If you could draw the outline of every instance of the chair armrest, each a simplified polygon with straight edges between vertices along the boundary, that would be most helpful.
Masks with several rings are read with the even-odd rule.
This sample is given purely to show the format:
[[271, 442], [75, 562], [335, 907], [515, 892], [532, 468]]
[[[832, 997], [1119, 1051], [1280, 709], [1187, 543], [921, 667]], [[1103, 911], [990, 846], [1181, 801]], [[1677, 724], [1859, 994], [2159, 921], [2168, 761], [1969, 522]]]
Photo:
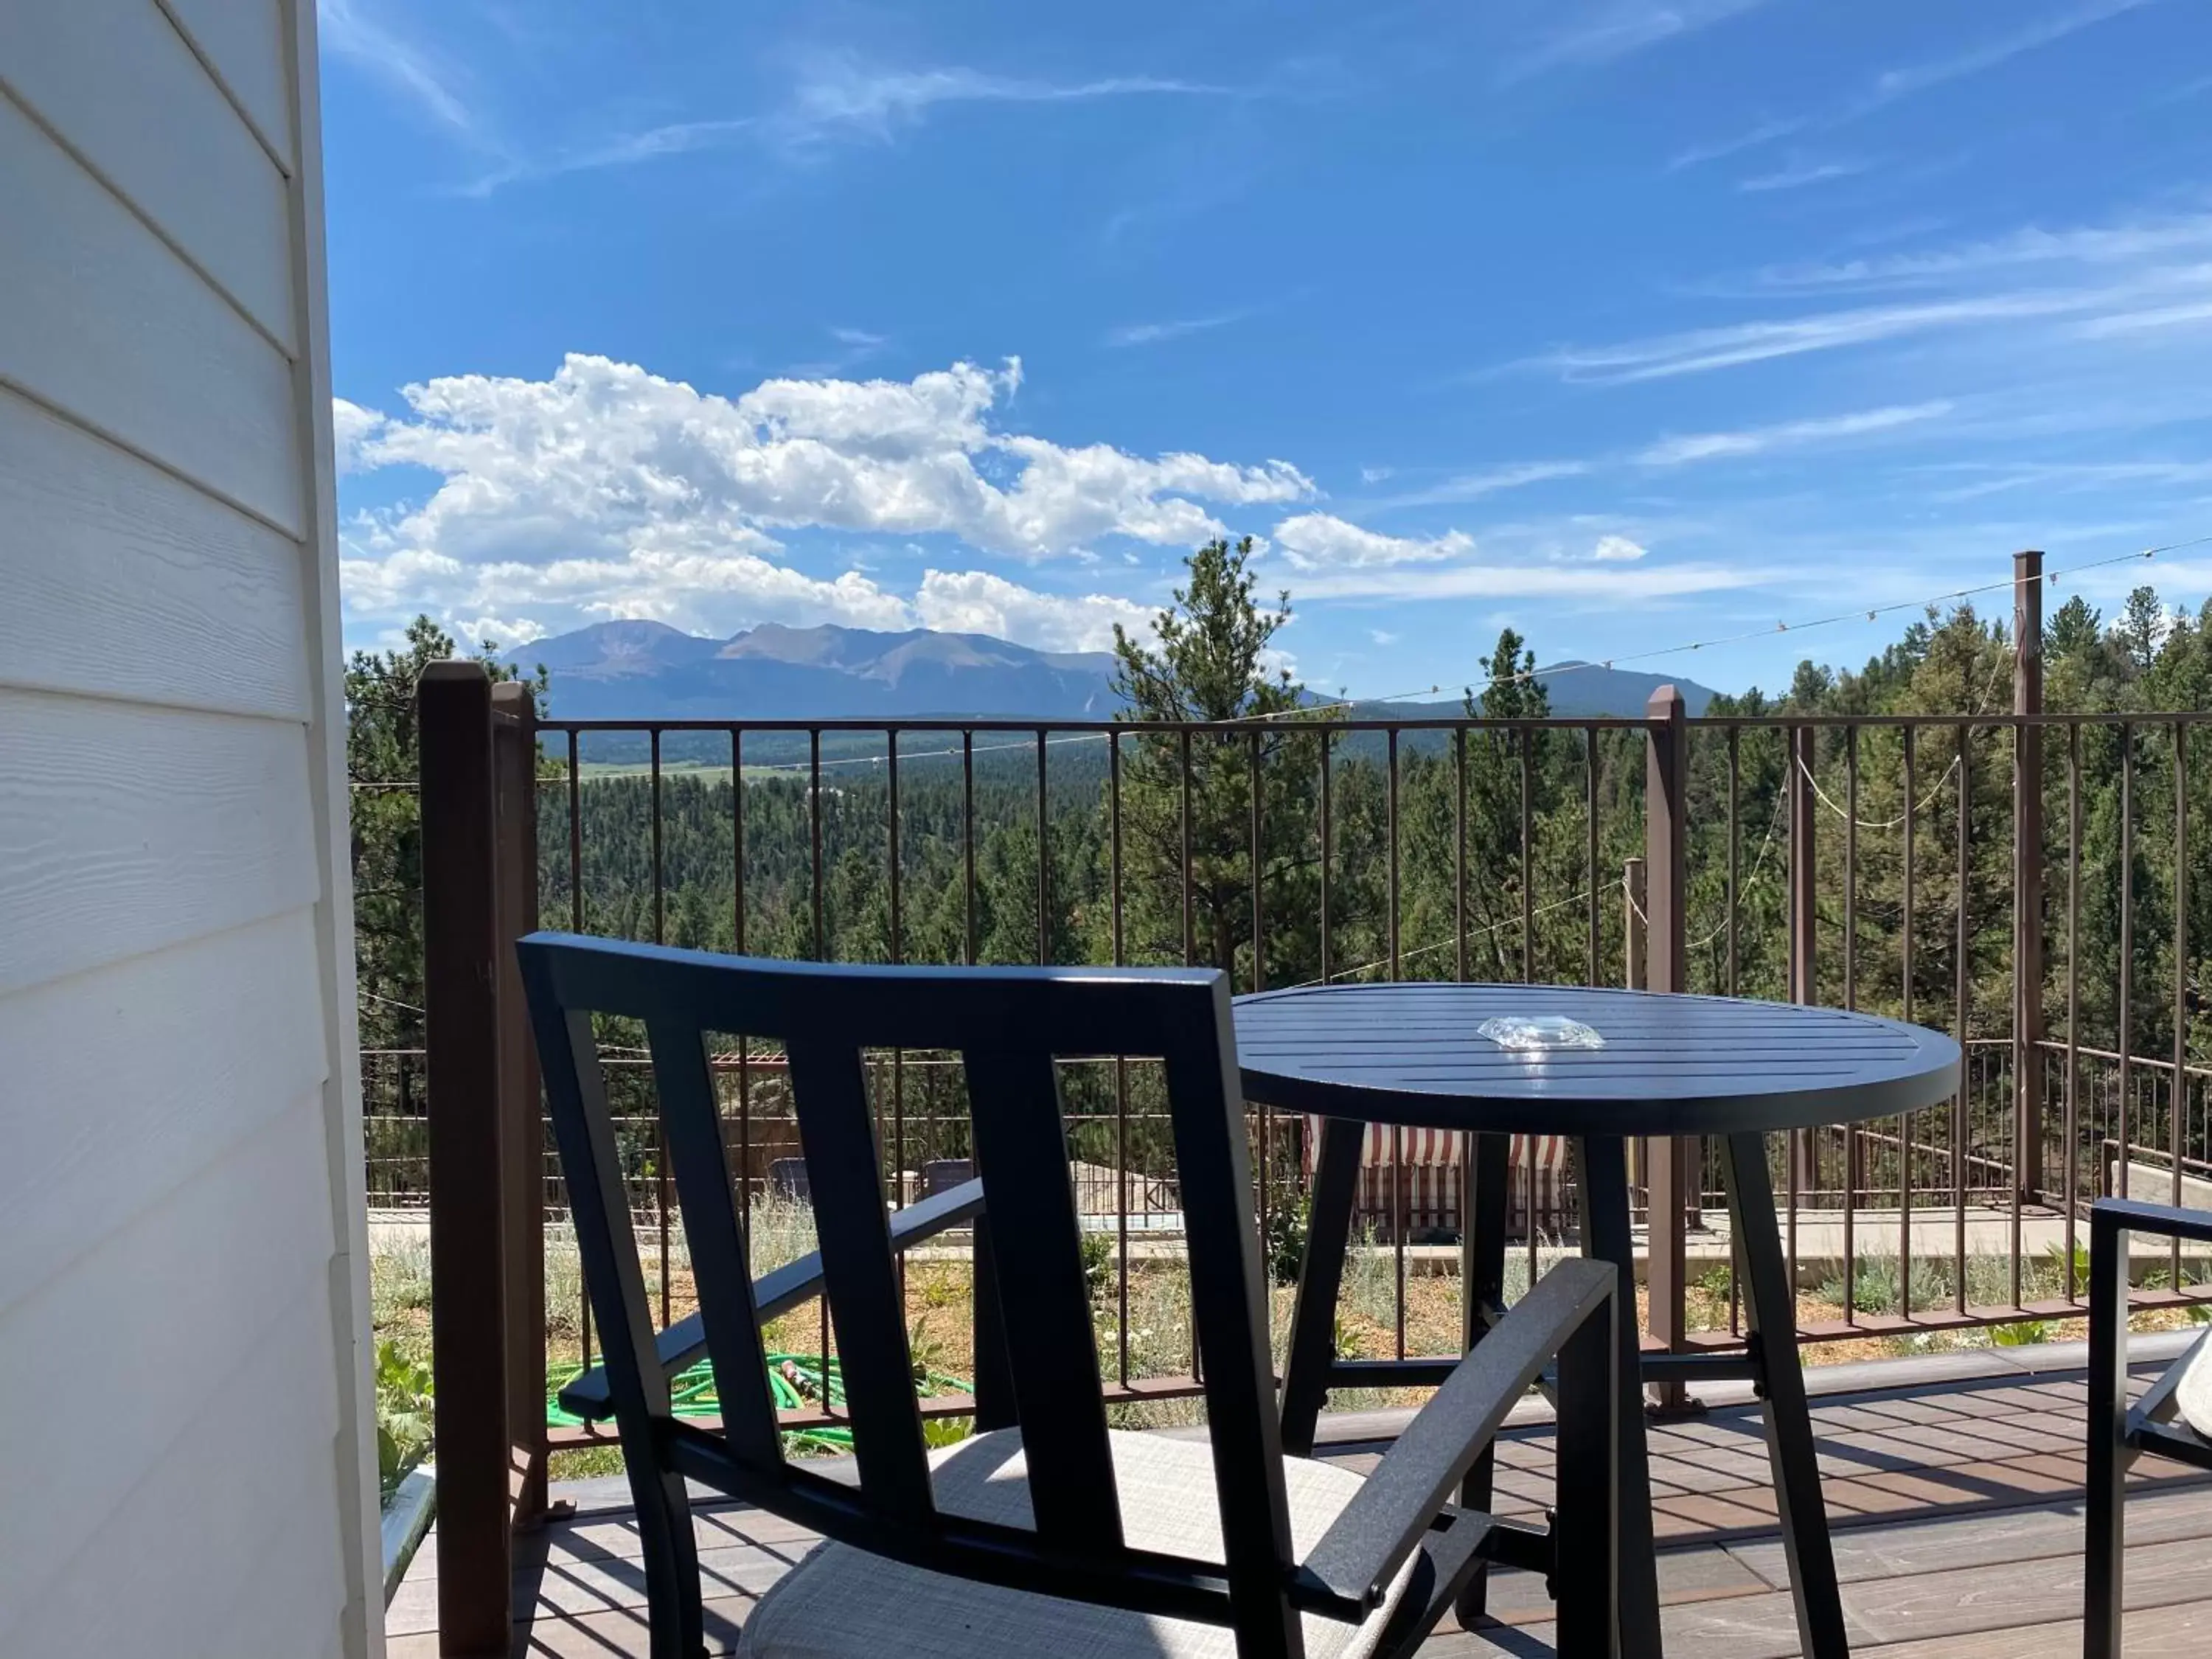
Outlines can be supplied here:
[[2176, 1238], [2212, 1243], [2212, 1212], [2191, 1210], [2125, 1199], [2101, 1199], [2092, 1206], [2093, 1243], [2117, 1231], [2143, 1231]]
[[1592, 1319], [1602, 1320], [1607, 1344], [1617, 1271], [1610, 1263], [1577, 1259], [1555, 1265], [1476, 1345], [1416, 1416], [1302, 1564], [1302, 1572], [1334, 1595], [1372, 1608], [1449, 1503], [1479, 1456], [1550, 1360]]
[[[889, 1228], [893, 1249], [902, 1250], [927, 1241], [984, 1212], [982, 1182], [975, 1178], [918, 1201], [893, 1214]], [[823, 1275], [818, 1251], [764, 1273], [753, 1285], [757, 1318], [764, 1323], [818, 1294]], [[694, 1312], [655, 1335], [655, 1352], [665, 1376], [673, 1376], [695, 1363], [706, 1353], [706, 1335], [702, 1317]], [[604, 1367], [594, 1366], [572, 1380], [560, 1389], [557, 1401], [563, 1409], [586, 1421], [599, 1421], [612, 1416], [613, 1408]]]

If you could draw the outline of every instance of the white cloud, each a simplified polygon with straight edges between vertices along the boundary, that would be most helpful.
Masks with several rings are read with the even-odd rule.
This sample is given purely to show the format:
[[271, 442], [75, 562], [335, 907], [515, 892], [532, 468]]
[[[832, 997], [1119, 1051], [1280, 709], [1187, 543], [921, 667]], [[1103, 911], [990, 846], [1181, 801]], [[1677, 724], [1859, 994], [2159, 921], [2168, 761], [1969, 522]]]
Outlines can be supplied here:
[[1918, 404], [1890, 406], [1835, 416], [1804, 420], [1747, 429], [1672, 437], [1654, 443], [1638, 453], [1634, 459], [1648, 466], [1673, 466], [1710, 459], [1753, 455], [1779, 447], [1789, 447], [1877, 433], [1936, 418], [1950, 411], [1951, 404], [1940, 400]]
[[1627, 562], [1643, 560], [1647, 556], [1648, 549], [1625, 536], [1609, 533], [1601, 537], [1589, 555], [1592, 561], [1599, 562]]
[[387, 623], [423, 608], [449, 618], [526, 616], [550, 630], [607, 617], [651, 617], [696, 630], [725, 634], [762, 619], [897, 628], [963, 606], [1036, 640], [1095, 641], [1140, 609], [1100, 598], [1062, 600], [974, 574], [937, 572], [911, 598], [852, 568], [829, 576], [799, 568], [781, 533], [811, 529], [896, 538], [939, 534], [986, 553], [1032, 558], [1077, 554], [1108, 537], [1181, 548], [1226, 532], [1212, 507], [1279, 505], [1310, 496], [1313, 484], [1286, 462], [1240, 466], [1186, 453], [1140, 458], [1101, 444], [1071, 447], [999, 429], [993, 416], [1021, 385], [1018, 360], [992, 370], [962, 362], [903, 381], [775, 379], [728, 399], [600, 357], [571, 356], [545, 380], [461, 374], [404, 388], [407, 413], [391, 417], [348, 404], [335, 408], [343, 456], [360, 469], [411, 464], [440, 475], [428, 499], [368, 514], [346, 526], [343, 577], [349, 616]]
[[1115, 623], [1133, 635], [1148, 637], [1153, 613], [1140, 605], [1109, 594], [1065, 596], [1040, 592], [985, 571], [951, 572], [931, 569], [926, 572], [914, 605], [920, 625], [939, 631], [977, 633], [1014, 641], [1051, 652], [1101, 651], [1111, 649]]
[[1453, 559], [1473, 552], [1473, 538], [1455, 530], [1436, 538], [1397, 537], [1370, 531], [1328, 514], [1307, 514], [1285, 520], [1276, 526], [1271, 539], [1295, 569], [1308, 571], [1386, 567]]
[[359, 469], [361, 447], [384, 423], [384, 416], [341, 398], [332, 398], [332, 410], [335, 463], [337, 472], [342, 476]]

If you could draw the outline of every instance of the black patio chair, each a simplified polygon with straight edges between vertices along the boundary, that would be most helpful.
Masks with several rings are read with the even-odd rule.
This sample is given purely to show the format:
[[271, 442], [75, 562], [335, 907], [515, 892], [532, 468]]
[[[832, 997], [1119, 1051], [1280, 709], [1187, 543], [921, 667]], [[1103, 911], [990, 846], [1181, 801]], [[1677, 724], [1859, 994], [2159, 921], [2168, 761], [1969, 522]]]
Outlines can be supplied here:
[[[1227, 985], [1214, 970], [890, 968], [775, 963], [540, 933], [518, 947], [605, 1365], [568, 1399], [609, 1407], [618, 1425], [642, 1540], [654, 1659], [700, 1653], [702, 1613], [686, 1480], [760, 1506], [825, 1535], [746, 1620], [742, 1651], [757, 1655], [1133, 1656], [1352, 1659], [1410, 1653], [1481, 1561], [1545, 1571], [1558, 1598], [1560, 1652], [1605, 1656], [1613, 1641], [1613, 1268], [1586, 1261], [1557, 1266], [1480, 1342], [1368, 1476], [1282, 1454]], [[1054, 1059], [1103, 1054], [1162, 1061], [1180, 1170], [1208, 1439], [1109, 1431], [1071, 1185]], [[886, 1206], [861, 1057], [865, 1049], [957, 1050], [964, 1062], [981, 1194], [957, 1205], [997, 1246], [979, 1254], [1000, 1317], [978, 1319], [976, 1437], [931, 1453], [920, 1414], [894, 1252], [907, 1237]], [[784, 1046], [821, 1243], [817, 1259], [748, 1283], [704, 1038], [763, 1037]], [[595, 1015], [642, 1023], [700, 1304], [697, 1316], [655, 1336], [593, 1036]], [[758, 1328], [765, 1303], [787, 1308], [809, 1276], [830, 1301], [856, 1457], [844, 1468], [785, 1458]], [[1557, 1512], [1546, 1530], [1457, 1509], [1449, 1500], [1516, 1401], [1550, 1368], [1559, 1410]], [[723, 1413], [719, 1433], [672, 1414], [667, 1377], [704, 1348]]]
[[2084, 1659], [2118, 1659], [2121, 1650], [2125, 1474], [2136, 1457], [2152, 1455], [2212, 1471], [2212, 1441], [2179, 1415], [2180, 1390], [2193, 1365], [2212, 1363], [2212, 1330], [2199, 1337], [2183, 1357], [2170, 1365], [2131, 1407], [2128, 1401], [2126, 1341], [2129, 1311], [2129, 1233], [2136, 1231], [2212, 1244], [2212, 1213], [2121, 1199], [2106, 1199], [2092, 1206], [2089, 1286]]

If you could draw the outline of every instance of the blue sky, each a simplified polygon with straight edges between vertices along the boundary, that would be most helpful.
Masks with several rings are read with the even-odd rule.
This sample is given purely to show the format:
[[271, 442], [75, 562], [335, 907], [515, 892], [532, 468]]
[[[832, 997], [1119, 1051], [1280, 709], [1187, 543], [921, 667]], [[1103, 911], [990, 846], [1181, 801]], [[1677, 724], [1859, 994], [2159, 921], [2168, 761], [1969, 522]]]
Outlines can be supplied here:
[[[325, 148], [349, 637], [375, 644], [417, 610], [510, 642], [611, 617], [647, 616], [720, 636], [763, 621], [977, 629], [1054, 649], [1093, 647], [1162, 601], [1189, 545], [1218, 531], [1261, 538], [1266, 581], [1291, 589], [1297, 617], [1279, 641], [1309, 684], [1376, 696], [1466, 681], [1504, 623], [1524, 632], [1544, 659], [1619, 658], [1753, 630], [1755, 640], [1643, 664], [1729, 689], [1782, 681], [1799, 655], [1855, 665], [1903, 618], [1782, 635], [1772, 625], [2003, 578], [2014, 548], [2040, 546], [2060, 568], [2212, 532], [2212, 15], [2200, 0], [1509, 0], [1481, 6], [857, 6], [489, 0], [321, 0]], [[2194, 605], [2212, 588], [2209, 546], [2063, 580], [2110, 610], [2136, 580]]]

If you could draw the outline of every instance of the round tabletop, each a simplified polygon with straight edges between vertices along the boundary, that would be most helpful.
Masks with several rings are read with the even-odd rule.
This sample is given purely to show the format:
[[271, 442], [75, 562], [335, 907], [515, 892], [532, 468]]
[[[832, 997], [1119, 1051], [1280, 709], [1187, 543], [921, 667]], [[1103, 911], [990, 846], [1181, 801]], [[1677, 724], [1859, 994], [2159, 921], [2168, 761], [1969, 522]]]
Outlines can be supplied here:
[[[1282, 1109], [1408, 1127], [1565, 1135], [1716, 1134], [1838, 1123], [1923, 1109], [1952, 1097], [1960, 1081], [1960, 1046], [1948, 1036], [1889, 1018], [1822, 1007], [1589, 988], [1422, 982], [1322, 987], [1252, 994], [1236, 1000], [1235, 1025], [1246, 1098]], [[1486, 1019], [1560, 1016], [1591, 1027], [1604, 1041], [1601, 1048], [1509, 1050], [1479, 1034]]]

